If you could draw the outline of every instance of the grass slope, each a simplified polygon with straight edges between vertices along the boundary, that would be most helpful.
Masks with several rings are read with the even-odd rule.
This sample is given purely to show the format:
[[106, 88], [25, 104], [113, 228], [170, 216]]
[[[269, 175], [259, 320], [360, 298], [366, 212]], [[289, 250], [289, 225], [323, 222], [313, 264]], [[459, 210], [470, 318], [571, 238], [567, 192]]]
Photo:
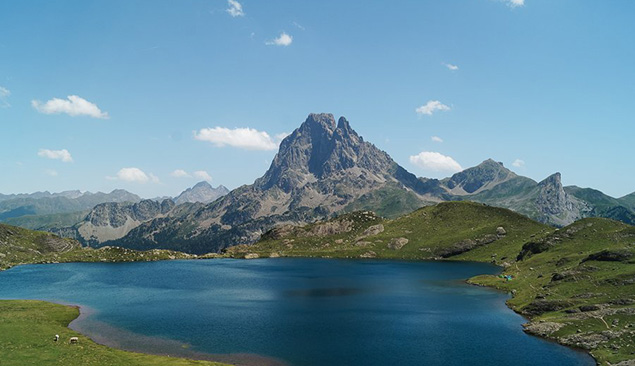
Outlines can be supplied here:
[[97, 249], [82, 246], [76, 241], [72, 239], [62, 238], [50, 233], [30, 230], [3, 224], [0, 224], [0, 271], [20, 264], [43, 263], [78, 262], [126, 262], [197, 258], [197, 256], [173, 251], [156, 249], [143, 252], [117, 247], [104, 247]]
[[[0, 365], [62, 365], [66, 366], [79, 365], [107, 365], [111, 366], [122, 365], [172, 365], [176, 366], [193, 365], [223, 366], [217, 363], [143, 354], [119, 350], [96, 344], [88, 338], [67, 328], [68, 324], [80, 314], [77, 308], [40, 301], [22, 300], [1, 300], [0, 305]], [[79, 337], [79, 344], [69, 344], [70, 337]], [[52, 340], [57, 333], [61, 337], [57, 343]]]
[[508, 210], [470, 202], [447, 202], [430, 207], [425, 207], [395, 220], [385, 220], [369, 212], [355, 212], [321, 223], [316, 223], [300, 227], [281, 227], [266, 233], [261, 241], [252, 246], [237, 246], [227, 250], [228, 256], [253, 258], [259, 256], [310, 256], [351, 258], [434, 259], [470, 260], [496, 263], [504, 268], [503, 275], [511, 275], [513, 279], [509, 281], [498, 276], [475, 276], [469, 283], [493, 287], [510, 292], [512, 296], [507, 305], [532, 320], [525, 326], [528, 332], [555, 340], [565, 345], [586, 349], [603, 365], [613, 364], [632, 365], [635, 360], [635, 227], [608, 219], [584, 219], [559, 230], [541, 224]]
[[36, 230], [40, 230], [42, 231], [57, 228], [70, 227], [82, 221], [90, 211], [80, 211], [76, 212], [41, 215], [31, 215], [9, 218], [3, 221], [5, 224], [22, 227], [27, 229]]
[[[427, 206], [394, 220], [383, 219], [368, 211], [349, 213], [325, 222], [294, 228], [287, 227], [275, 229], [264, 235], [261, 241], [251, 246], [238, 246], [227, 249], [227, 255], [239, 257], [249, 253], [267, 257], [271, 254], [285, 256], [320, 256], [345, 258], [366, 257], [415, 260], [449, 257], [461, 260], [491, 261], [493, 252], [498, 255], [493, 260], [502, 263], [515, 257], [528, 237], [545, 235], [552, 229], [509, 210], [471, 202], [445, 202], [434, 206]], [[373, 225], [381, 225], [382, 231], [371, 235], [363, 233]], [[501, 226], [505, 231], [505, 235], [497, 235], [497, 230]], [[408, 242], [399, 249], [395, 249], [403, 243], [405, 238]], [[450, 254], [447, 249], [453, 249]]]
[[517, 262], [506, 269], [505, 273], [513, 276], [515, 280], [509, 281], [492, 276], [480, 276], [470, 279], [472, 283], [491, 286], [513, 292], [515, 296], [507, 302], [514, 310], [531, 317], [536, 326], [527, 328], [530, 332], [556, 339], [563, 344], [588, 349], [601, 364], [613, 363], [635, 359], [635, 227], [611, 220], [595, 218], [582, 220], [554, 232], [542, 239], [528, 242], [524, 247]]

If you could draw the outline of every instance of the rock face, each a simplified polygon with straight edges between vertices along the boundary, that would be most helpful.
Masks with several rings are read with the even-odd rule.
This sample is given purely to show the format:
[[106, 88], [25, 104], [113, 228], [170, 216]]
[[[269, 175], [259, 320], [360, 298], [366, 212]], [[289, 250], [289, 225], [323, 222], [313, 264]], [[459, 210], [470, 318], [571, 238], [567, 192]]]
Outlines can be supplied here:
[[[264, 231], [276, 225], [305, 222], [326, 218], [342, 210], [365, 194], [387, 188], [412, 195], [420, 207], [426, 202], [438, 202], [442, 200], [437, 181], [420, 180], [393, 161], [389, 155], [367, 142], [352, 129], [346, 119], [342, 117], [336, 122], [332, 114], [310, 114], [302, 125], [283, 140], [279, 150], [267, 172], [252, 185], [239, 187], [220, 199], [197, 210], [191, 210], [182, 216], [155, 220], [143, 224], [131, 231], [129, 235], [113, 244], [140, 249], [154, 248], [158, 246], [189, 251], [194, 253], [216, 251], [230, 245], [255, 242]], [[186, 227], [190, 230], [179, 230]]]
[[159, 202], [152, 200], [143, 200], [137, 203], [117, 203], [113, 202], [100, 204], [93, 208], [83, 221], [71, 227], [54, 230], [55, 233], [63, 237], [68, 237], [76, 239], [86, 244], [97, 246], [106, 241], [118, 239], [124, 236], [134, 228], [138, 226], [142, 223], [156, 218], [166, 216], [176, 206], [172, 200], [166, 200]]
[[475, 167], [466, 170], [442, 181], [446, 190], [459, 199], [476, 201], [513, 210], [541, 222], [557, 226], [566, 226], [581, 218], [590, 217], [603, 217], [615, 219], [631, 224], [635, 224], [635, 214], [626, 204], [628, 200], [612, 198], [596, 190], [579, 188], [574, 186], [566, 187], [562, 185], [560, 173], [555, 173], [538, 183], [528, 178], [516, 175], [491, 159]]
[[198, 183], [194, 186], [185, 190], [178, 196], [174, 198], [174, 202], [178, 205], [184, 203], [194, 203], [198, 202], [203, 203], [208, 203], [212, 202], [221, 197], [229, 193], [229, 190], [225, 187], [221, 185], [215, 188], [205, 181], [203, 181]]

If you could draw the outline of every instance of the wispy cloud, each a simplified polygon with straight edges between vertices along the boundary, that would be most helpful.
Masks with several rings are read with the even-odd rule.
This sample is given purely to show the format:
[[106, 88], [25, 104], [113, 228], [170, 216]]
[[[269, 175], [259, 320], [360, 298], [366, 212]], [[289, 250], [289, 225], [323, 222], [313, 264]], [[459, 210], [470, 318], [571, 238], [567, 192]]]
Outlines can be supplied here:
[[208, 172], [201, 170], [197, 171], [193, 171], [195, 172], [193, 174], [195, 178], [204, 180], [210, 182], [212, 181], [212, 177], [208, 174]]
[[55, 177], [59, 175], [57, 171], [52, 169], [47, 169], [43, 172], [47, 175], [51, 177]]
[[517, 7], [521, 7], [525, 5], [525, 0], [501, 0], [503, 1], [509, 6], [513, 8]]
[[409, 160], [413, 164], [423, 169], [432, 171], [441, 172], [457, 172], [463, 170], [460, 164], [452, 158], [437, 152], [429, 152], [425, 151], [416, 155], [410, 156]]
[[174, 170], [171, 174], [170, 172], [170, 176], [178, 178], [191, 178], [191, 175], [189, 174], [185, 171], [181, 169], [176, 169], [178, 170]]
[[437, 136], [432, 136], [431, 139], [433, 142], [442, 143], [443, 141], [443, 139]]
[[102, 112], [98, 106], [76, 95], [70, 95], [65, 99], [53, 98], [45, 103], [35, 100], [31, 102], [32, 105], [38, 112], [46, 114], [59, 114], [64, 113], [73, 116], [86, 116], [103, 119], [108, 119], [109, 117], [107, 112]]
[[305, 27], [295, 21], [293, 21], [292, 24], [297, 28], [303, 31], [307, 30], [306, 29]]
[[229, 146], [249, 150], [277, 150], [282, 135], [277, 135], [275, 140], [266, 132], [250, 128], [238, 128], [232, 129], [221, 127], [215, 127], [213, 128], [204, 128], [194, 132], [194, 139], [201, 141], [208, 141], [218, 147], [222, 147]]
[[419, 107], [415, 109], [416, 113], [420, 115], [431, 115], [436, 111], [449, 111], [451, 108], [437, 100], [431, 100], [426, 103], [426, 104]]
[[159, 179], [151, 173], [147, 174], [139, 168], [131, 167], [129, 168], [124, 168], [120, 169], [114, 177], [108, 176], [107, 179], [114, 180], [119, 180], [128, 182], [145, 183], [151, 182], [154, 183], [159, 183]]
[[63, 162], [70, 162], [74, 161], [70, 153], [67, 149], [58, 150], [40, 149], [38, 152], [38, 156], [45, 158], [51, 159], [60, 160]]
[[8, 103], [8, 98], [11, 94], [10, 90], [7, 89], [7, 88], [0, 86], [0, 107], [3, 108], [7, 108], [11, 106], [9, 102]]
[[455, 71], [459, 69], [460, 68], [456, 65], [448, 63], [443, 63], [444, 66], [448, 69], [452, 71]]
[[234, 0], [228, 0], [228, 8], [225, 10], [233, 17], [238, 17], [243, 16], [245, 15], [242, 6], [238, 1]]
[[518, 167], [520, 168], [525, 166], [525, 161], [524, 161], [520, 159], [516, 159], [512, 164], [514, 167]]
[[290, 45], [293, 41], [293, 37], [285, 32], [282, 32], [279, 37], [276, 38], [272, 40], [265, 42], [266, 45], [284, 46], [285, 47]]

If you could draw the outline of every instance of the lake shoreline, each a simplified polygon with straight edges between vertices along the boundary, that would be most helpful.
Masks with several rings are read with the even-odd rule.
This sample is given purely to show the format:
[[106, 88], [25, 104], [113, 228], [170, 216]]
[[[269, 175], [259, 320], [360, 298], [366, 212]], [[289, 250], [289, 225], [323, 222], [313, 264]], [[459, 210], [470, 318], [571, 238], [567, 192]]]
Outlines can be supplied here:
[[[82, 327], [82, 322], [86, 320], [92, 313], [90, 308], [86, 306], [53, 301], [43, 300], [48, 302], [57, 303], [67, 306], [75, 307], [80, 310], [77, 317], [67, 327], [84, 335], [96, 343], [113, 349], [159, 356], [177, 357], [186, 359], [228, 363], [239, 366], [285, 366], [283, 362], [271, 358], [253, 354], [215, 354], [190, 350], [188, 345], [174, 340], [134, 334], [135, 337], [143, 337], [151, 343], [167, 347], [157, 347], [163, 349], [168, 348], [174, 352], [149, 351], [148, 347], [130, 347], [117, 342], [111, 337], [92, 334]], [[598, 364], [597, 359], [587, 350], [562, 344], [555, 339], [528, 332], [524, 324], [520, 324], [527, 335], [536, 337], [568, 348], [574, 351], [591, 357]], [[384, 260], [402, 262], [429, 262], [464, 263], [467, 261], [439, 259], [425, 260], [415, 260], [383, 259]], [[141, 260], [147, 262], [177, 260], [183, 261], [223, 258], [219, 256], [209, 257], [200, 256], [192, 258]], [[469, 277], [460, 281], [473, 286], [484, 287], [501, 292], [511, 293], [495, 286], [472, 282]], [[530, 323], [532, 319], [521, 313], [505, 301], [506, 307], [522, 317]], [[299, 256], [289, 256], [281, 258], [301, 258], [314, 259], [317, 257]], [[470, 261], [475, 263], [492, 265], [501, 268], [495, 264], [478, 261]], [[56, 263], [23, 263], [16, 265], [43, 264], [58, 264]], [[67, 263], [87, 263], [85, 261], [64, 262]], [[360, 260], [355, 258], [346, 258], [345, 260]], [[123, 261], [132, 263], [142, 261]], [[122, 263], [113, 260], [111, 263]], [[323, 259], [335, 259], [333, 258], [319, 258]]]

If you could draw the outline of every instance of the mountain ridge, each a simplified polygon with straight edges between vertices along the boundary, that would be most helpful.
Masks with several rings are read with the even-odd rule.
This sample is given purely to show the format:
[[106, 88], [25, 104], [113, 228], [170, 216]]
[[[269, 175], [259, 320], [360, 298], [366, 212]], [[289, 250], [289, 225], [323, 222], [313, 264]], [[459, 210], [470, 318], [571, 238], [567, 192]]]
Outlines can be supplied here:
[[632, 210], [625, 206], [613, 206], [598, 210], [592, 198], [585, 199], [571, 189], [563, 187], [560, 173], [555, 173], [539, 182], [518, 175], [492, 159], [442, 180], [418, 178], [397, 163], [385, 152], [366, 141], [352, 129], [346, 118], [341, 117], [336, 121], [332, 114], [324, 113], [319, 114], [311, 113], [304, 122], [281, 142], [279, 150], [267, 171], [251, 185], [243, 185], [214, 202], [198, 207], [182, 210], [180, 215], [173, 215], [144, 222], [123, 238], [102, 244], [119, 245], [136, 249], [166, 248], [201, 253], [220, 250], [231, 245], [253, 243], [264, 232], [277, 225], [305, 223], [327, 218], [340, 213], [362, 209], [375, 211], [384, 216], [397, 217], [422, 206], [450, 200], [471, 200], [510, 209], [544, 223], [557, 226], [565, 226], [580, 218], [596, 215], [622, 219], [630, 223]]

